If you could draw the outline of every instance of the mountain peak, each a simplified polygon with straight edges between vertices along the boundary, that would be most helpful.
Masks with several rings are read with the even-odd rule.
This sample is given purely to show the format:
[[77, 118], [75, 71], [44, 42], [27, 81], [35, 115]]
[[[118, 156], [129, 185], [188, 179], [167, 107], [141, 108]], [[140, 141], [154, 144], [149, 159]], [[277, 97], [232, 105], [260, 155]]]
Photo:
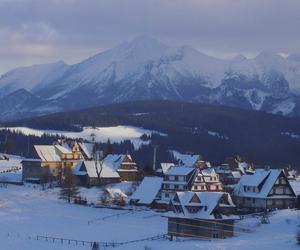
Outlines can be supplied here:
[[167, 46], [158, 40], [152, 37], [146, 35], [142, 35], [135, 38], [135, 39], [128, 43], [128, 48], [136, 50], [138, 50], [139, 53], [141, 49], [142, 50], [150, 50], [151, 52], [156, 51], [160, 51], [158, 52], [164, 51], [167, 47]]
[[167, 46], [162, 43], [162, 42], [155, 38], [144, 34], [139, 36], [138, 36], [133, 39], [130, 43], [131, 44], [149, 44], [162, 46], [166, 47]]

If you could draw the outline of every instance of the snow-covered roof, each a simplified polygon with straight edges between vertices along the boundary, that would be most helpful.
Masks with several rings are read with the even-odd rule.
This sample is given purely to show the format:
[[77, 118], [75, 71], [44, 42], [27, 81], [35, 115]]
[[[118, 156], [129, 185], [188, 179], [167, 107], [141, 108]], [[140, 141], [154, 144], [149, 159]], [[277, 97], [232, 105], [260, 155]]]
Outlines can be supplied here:
[[58, 145], [54, 145], [55, 148], [63, 154], [71, 154], [72, 152], [72, 151], [69, 146], [65, 147], [65, 146]]
[[138, 186], [136, 190], [130, 198], [130, 199], [134, 200], [138, 200], [138, 203], [148, 205], [152, 203], [162, 186], [163, 178], [161, 177], [144, 177], [144, 178], [140, 185]]
[[84, 153], [87, 157], [87, 158], [91, 159], [93, 157], [92, 153], [93, 155], [93, 150], [94, 144], [92, 143], [81, 142], [79, 143], [78, 143], [80, 147]]
[[156, 171], [158, 172], [162, 172], [164, 175], [170, 167], [174, 166], [174, 163], [161, 163], [160, 166], [161, 168]]
[[[252, 197], [263, 198], [267, 197], [275, 183], [281, 173], [285, 173], [280, 169], [272, 169], [268, 170], [262, 169], [256, 169], [255, 173], [252, 175], [243, 175], [234, 190], [235, 195], [239, 196]], [[257, 189], [260, 184], [261, 186], [259, 190], [258, 188], [258, 192], [255, 192], [251, 190], [247, 191], [243, 190], [245, 186], [253, 187], [257, 187]]]
[[103, 161], [103, 166], [104, 166], [111, 169], [113, 171], [117, 171], [126, 156], [127, 155], [121, 154], [108, 154]]
[[212, 168], [205, 168], [207, 169], [203, 169], [199, 170], [199, 174], [202, 174], [204, 176], [209, 176], [216, 175], [216, 171]]
[[96, 164], [95, 161], [78, 161], [75, 167], [74, 168], [73, 173], [76, 175], [87, 175], [91, 178], [98, 178], [97, 169], [100, 172], [101, 169], [100, 177], [103, 178], [118, 178], [120, 177], [118, 173], [112, 169], [107, 166], [103, 164], [102, 165], [102, 171], [99, 163]]
[[240, 183], [244, 186], [248, 186], [257, 187], [270, 173], [271, 172], [278, 173], [279, 176], [280, 172], [281, 171], [275, 170], [271, 170], [257, 169], [253, 175], [245, 175], [241, 178]]
[[196, 154], [197, 155], [186, 154], [182, 154], [178, 152], [173, 150], [174, 151], [171, 151], [175, 159], [178, 160], [180, 165], [187, 166], [194, 166], [197, 162], [197, 161], [201, 159], [201, 156]]
[[[228, 204], [225, 205], [228, 207], [235, 207], [229, 194], [228, 193], [220, 192], [198, 192], [186, 191], [184, 192], [176, 192], [176, 195], [172, 201], [172, 203], [178, 205], [176, 204], [181, 205], [182, 211], [184, 216], [186, 217], [206, 219], [215, 219], [215, 217], [212, 213], [217, 206], [222, 203], [221, 199], [224, 195], [228, 198], [227, 199]], [[193, 206], [201, 208], [198, 212], [193, 213], [189, 212], [187, 208], [189, 206]], [[196, 195], [199, 201], [193, 201], [192, 198]], [[178, 198], [179, 202], [175, 200]]]
[[167, 170], [166, 175], [187, 175], [193, 171], [195, 170], [195, 168], [189, 167], [173, 166], [172, 166]]
[[61, 161], [61, 159], [59, 155], [55, 146], [53, 145], [35, 145], [34, 147], [39, 157], [42, 161], [53, 162]]

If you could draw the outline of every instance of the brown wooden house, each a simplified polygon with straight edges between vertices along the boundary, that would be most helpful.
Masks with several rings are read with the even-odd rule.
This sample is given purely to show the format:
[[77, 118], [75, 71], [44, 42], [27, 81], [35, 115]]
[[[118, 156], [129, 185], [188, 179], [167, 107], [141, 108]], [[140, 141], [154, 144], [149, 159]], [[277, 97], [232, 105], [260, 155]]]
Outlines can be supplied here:
[[172, 237], [174, 236], [179, 237], [191, 237], [204, 239], [233, 237], [234, 231], [234, 220], [238, 218], [233, 215], [235, 207], [229, 194], [221, 192], [197, 192], [188, 191], [184, 192], [177, 192], [173, 199], [171, 200], [170, 205], [173, 212], [168, 217], [168, 235]]

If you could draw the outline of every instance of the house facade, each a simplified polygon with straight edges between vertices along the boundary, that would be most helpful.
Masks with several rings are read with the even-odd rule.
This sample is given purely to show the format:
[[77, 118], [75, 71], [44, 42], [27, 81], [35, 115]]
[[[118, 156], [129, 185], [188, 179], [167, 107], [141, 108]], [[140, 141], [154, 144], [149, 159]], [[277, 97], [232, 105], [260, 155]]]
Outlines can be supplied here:
[[187, 167], [173, 166], [169, 168], [165, 174], [161, 192], [161, 202], [167, 204], [169, 204], [170, 200], [173, 199], [173, 198], [177, 191], [186, 191], [191, 189], [194, 178], [196, 174], [196, 168], [192, 167]]
[[296, 195], [287, 178], [283, 170], [279, 169], [271, 169], [267, 170], [263, 169], [257, 169], [253, 175], [243, 175], [234, 190], [234, 199], [237, 206], [244, 209], [249, 210], [266, 210], [281, 209], [290, 208], [295, 206], [296, 199]]
[[168, 235], [172, 237], [192, 237], [205, 239], [233, 237], [234, 232], [234, 221], [236, 218], [233, 214], [235, 207], [229, 194], [222, 192], [197, 192], [188, 191], [184, 192], [177, 192], [170, 203], [172, 212], [168, 216]]
[[110, 161], [111, 159], [118, 158], [114, 161], [120, 162], [120, 164], [117, 168], [117, 171], [122, 181], [131, 181], [135, 182], [136, 181], [140, 181], [141, 177], [141, 175], [137, 165], [132, 159], [131, 155], [127, 154], [125, 155], [109, 155], [105, 158], [104, 162], [106, 161]]
[[223, 191], [223, 187], [222, 184], [219, 179], [219, 176], [214, 169], [215, 168], [207, 168], [205, 169], [198, 169], [197, 172], [196, 176], [193, 182], [193, 184], [191, 190], [195, 192], [212, 191], [219, 192]]

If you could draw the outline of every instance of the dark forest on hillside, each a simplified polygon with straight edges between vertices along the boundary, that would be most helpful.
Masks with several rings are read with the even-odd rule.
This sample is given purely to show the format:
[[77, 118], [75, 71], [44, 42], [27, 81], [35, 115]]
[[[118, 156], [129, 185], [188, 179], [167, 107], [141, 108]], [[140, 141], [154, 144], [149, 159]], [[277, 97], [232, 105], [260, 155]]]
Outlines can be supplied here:
[[[167, 134], [168, 136], [152, 135], [152, 145], [159, 145], [159, 160], [167, 161], [169, 157], [167, 151], [173, 149], [183, 152], [190, 152], [201, 154], [205, 160], [220, 163], [224, 161], [226, 157], [238, 154], [250, 162], [263, 165], [270, 165], [278, 167], [290, 164], [300, 167], [300, 139], [282, 133], [288, 133], [300, 136], [300, 118], [291, 118], [259, 112], [243, 110], [229, 107], [171, 101], [137, 101], [133, 102], [108, 105], [78, 111], [59, 113], [1, 124], [4, 126], [24, 126], [43, 129], [79, 130], [84, 126], [104, 126], [131, 125], [159, 131]], [[153, 147], [149, 145], [141, 148], [136, 154], [136, 158], [143, 157], [143, 164], [152, 164], [152, 157]], [[120, 145], [114, 145], [116, 151], [132, 151], [133, 149], [128, 141]]]

